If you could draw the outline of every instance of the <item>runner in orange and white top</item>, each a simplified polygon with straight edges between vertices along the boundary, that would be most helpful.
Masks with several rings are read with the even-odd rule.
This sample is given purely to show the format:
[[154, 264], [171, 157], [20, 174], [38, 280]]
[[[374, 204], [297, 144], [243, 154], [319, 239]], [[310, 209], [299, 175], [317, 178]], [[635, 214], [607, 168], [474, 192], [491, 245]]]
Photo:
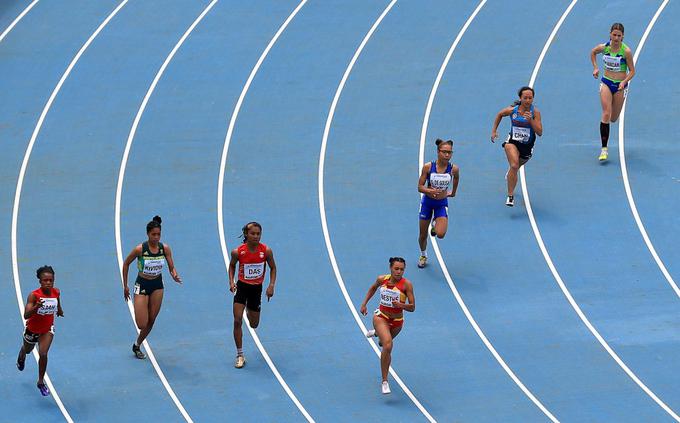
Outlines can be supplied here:
[[[265, 278], [266, 268], [269, 264], [270, 272], [270, 281], [266, 291], [267, 301], [274, 295], [274, 289], [276, 281], [276, 267], [272, 250], [260, 241], [262, 230], [261, 224], [251, 221], [242, 228], [243, 244], [232, 250], [228, 273], [229, 277], [230, 291], [235, 294], [233, 306], [234, 324], [233, 333], [237, 351], [237, 355], [235, 363], [235, 368], [242, 368], [246, 362], [242, 348], [242, 322], [244, 310], [247, 309], [247, 314], [250, 325], [253, 329], [258, 327], [260, 318], [262, 287]], [[234, 282], [238, 262], [238, 280]]]
[[54, 316], [64, 316], [60, 300], [60, 291], [54, 287], [54, 269], [50, 266], [43, 266], [37, 269], [36, 274], [40, 282], [41, 287], [31, 292], [28, 297], [24, 313], [24, 319], [26, 319], [26, 326], [23, 336], [23, 342], [17, 360], [17, 367], [20, 372], [24, 370], [26, 355], [32, 351], [37, 342], [39, 346], [39, 365], [37, 386], [43, 396], [47, 396], [51, 393], [44, 381], [48, 359], [48, 354], [54, 335]]
[[367, 303], [378, 290], [380, 295], [380, 303], [379, 308], [375, 310], [373, 318], [374, 329], [367, 332], [366, 337], [378, 336], [379, 344], [382, 348], [381, 359], [382, 383], [381, 388], [383, 394], [391, 393], [388, 381], [388, 373], [391, 361], [391, 355], [393, 344], [393, 340], [400, 332], [403, 326], [403, 310], [413, 312], [415, 308], [415, 299], [413, 287], [410, 281], [403, 277], [406, 264], [404, 259], [400, 257], [392, 257], [389, 259], [390, 269], [390, 275], [380, 275], [369, 289], [360, 310], [363, 315], [367, 315]]

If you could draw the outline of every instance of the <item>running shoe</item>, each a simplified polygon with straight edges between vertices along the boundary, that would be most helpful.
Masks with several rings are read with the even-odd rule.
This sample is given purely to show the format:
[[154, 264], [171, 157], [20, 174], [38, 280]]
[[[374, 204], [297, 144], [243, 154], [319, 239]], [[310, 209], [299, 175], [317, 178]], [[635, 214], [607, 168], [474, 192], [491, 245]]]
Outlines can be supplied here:
[[427, 256], [421, 255], [418, 261], [418, 265], [417, 263], [418, 268], [423, 268], [426, 266], [427, 262]]
[[508, 195], [506, 199], [505, 205], [509, 207], [513, 207], [514, 205], [514, 195]]
[[435, 226], [435, 222], [433, 221], [431, 225], [430, 231], [430, 235], [433, 237], [437, 236], [436, 235]]
[[133, 344], [132, 349], [133, 353], [134, 353], [136, 358], [141, 359], [145, 359], [146, 357], [146, 355], [141, 351], [140, 347], [134, 344]]
[[19, 371], [23, 371], [25, 367], [25, 355], [23, 360], [18, 358], [16, 364]]
[[604, 161], [608, 160], [608, 147], [607, 149], [606, 147], [601, 149], [601, 152], [599, 156], [599, 161]]
[[371, 338], [376, 336], [376, 332], [375, 329], [371, 329], [366, 332], [366, 336], [367, 338]]
[[382, 394], [390, 394], [391, 392], [389, 385], [387, 381], [383, 381], [381, 387]]
[[235, 368], [242, 368], [245, 366], [246, 362], [245, 357], [242, 355], [237, 355], [235, 362]]
[[46, 384], [42, 383], [38, 383], [37, 386], [42, 396], [49, 396], [50, 394], [49, 388], [48, 388]]

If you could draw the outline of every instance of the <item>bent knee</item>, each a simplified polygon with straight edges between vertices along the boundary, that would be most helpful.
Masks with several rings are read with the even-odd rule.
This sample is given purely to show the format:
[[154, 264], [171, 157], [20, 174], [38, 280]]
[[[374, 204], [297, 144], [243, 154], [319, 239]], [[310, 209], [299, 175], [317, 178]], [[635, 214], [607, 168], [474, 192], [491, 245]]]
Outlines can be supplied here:
[[254, 321], [256, 322], [251, 321], [250, 323], [250, 327], [254, 329], [256, 329], [259, 325], [259, 321]]

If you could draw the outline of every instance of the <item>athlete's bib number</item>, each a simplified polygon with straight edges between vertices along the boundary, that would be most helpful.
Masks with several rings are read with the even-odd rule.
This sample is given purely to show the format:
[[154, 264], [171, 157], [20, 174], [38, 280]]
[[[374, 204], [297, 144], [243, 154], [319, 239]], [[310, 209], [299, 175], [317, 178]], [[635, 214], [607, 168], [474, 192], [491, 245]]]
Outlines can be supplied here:
[[448, 190], [451, 180], [451, 175], [446, 173], [442, 174], [438, 173], [430, 173], [430, 184], [433, 188], [441, 190]]
[[249, 263], [244, 264], [244, 278], [247, 280], [254, 280], [259, 278], [263, 275], [264, 271], [265, 263], [256, 263], [255, 264]]
[[58, 300], [55, 298], [42, 298], [43, 302], [43, 306], [39, 308], [37, 312], [39, 315], [43, 315], [56, 314], [57, 310]]
[[150, 276], [157, 276], [161, 275], [165, 260], [162, 257], [157, 259], [145, 259], [144, 262], [143, 271], [142, 269], [143, 274]]
[[619, 56], [612, 56], [604, 55], [603, 58], [604, 65], [605, 69], [610, 71], [619, 72], [621, 71], [621, 57]]
[[516, 141], [524, 143], [528, 143], [530, 138], [530, 129], [524, 127], [512, 126], [512, 139]]
[[400, 297], [400, 292], [398, 291], [383, 287], [380, 290], [380, 305], [387, 307], [393, 307], [393, 303], [399, 301]]

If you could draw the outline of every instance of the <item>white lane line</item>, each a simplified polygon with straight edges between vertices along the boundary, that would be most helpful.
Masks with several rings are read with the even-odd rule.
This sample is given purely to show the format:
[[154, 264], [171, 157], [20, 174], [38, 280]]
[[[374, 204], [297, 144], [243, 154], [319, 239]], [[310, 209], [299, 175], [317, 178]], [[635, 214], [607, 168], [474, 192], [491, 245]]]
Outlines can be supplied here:
[[[346, 302], [355, 320], [361, 331], [361, 336], [367, 340], [377, 355], [380, 356], [380, 351], [372, 339], [365, 338], [364, 334], [368, 330], [361, 319], [348, 293], [336, 260], [330, 237], [326, 216], [324, 194], [324, 172], [325, 158], [328, 138], [335, 111], [342, 92], [355, 63], [360, 55], [363, 49], [383, 19], [392, 8], [397, 0], [392, 0], [372, 26], [355, 52], [345, 72], [337, 89], [328, 114], [323, 135], [319, 160], [318, 181], [319, 208], [324, 238], [330, 261], [337, 281]], [[421, 412], [430, 422], [435, 422], [434, 419], [404, 383], [391, 366], [389, 372], [402, 389]]]
[[[147, 91], [133, 122], [126, 144], [120, 167], [116, 191], [115, 204], [115, 236], [119, 275], [122, 282], [123, 262], [123, 258], [121, 238], [120, 219], [121, 203], [122, 191], [127, 162], [132, 143], [142, 116], [145, 110], [149, 100], [165, 70], [179, 49], [196, 27], [219, 0], [213, 0], [205, 8], [184, 33], [168, 55], [156, 74], [150, 86]], [[172, 389], [157, 361], [149, 343], [145, 339], [144, 344], [148, 356], [157, 374], [170, 397], [184, 418], [188, 423], [193, 421]], [[127, 301], [128, 309], [134, 324], [134, 309], [132, 301]], [[140, 332], [135, 323], [135, 327], [138, 333]]]
[[[620, 114], [619, 133], [619, 150], [620, 164], [625, 190], [630, 208], [639, 230], [644, 240], [646, 245], [663, 275], [678, 297], [680, 297], [680, 289], [672, 277], [661, 259], [657, 253], [650, 239], [638, 212], [630, 184], [628, 174], [625, 156], [624, 135], [624, 126], [626, 105], [627, 101], [624, 100], [624, 104]], [[652, 28], [656, 22], [660, 14], [667, 5], [668, 0], [664, 0], [648, 25], [642, 37], [634, 56], [634, 62], [635, 64]]]
[[[33, 147], [47, 115], [55, 99], [72, 70], [83, 54], [98, 35], [110, 21], [127, 2], [129, 0], [123, 0], [107, 17], [92, 34], [79, 50], [70, 63], [52, 92], [40, 116], [32, 134], [23, 159], [18, 178], [16, 188], [12, 215], [11, 236], [12, 267], [15, 290], [21, 317], [23, 322], [24, 307], [18, 266], [17, 239], [18, 215], [24, 178]], [[47, 373], [45, 376], [45, 382], [48, 386], [54, 399], [67, 422], [73, 422], [72, 418], [64, 406]], [[37, 351], [34, 348], [33, 355], [37, 363], [39, 359]]]
[[[302, 0], [287, 18], [279, 28], [262, 53], [250, 73], [243, 87], [231, 116], [225, 140], [222, 154], [218, 179], [217, 206], [217, 216], [220, 241], [225, 267], [228, 269], [230, 261], [230, 254], [226, 243], [226, 239], [224, 231], [223, 210], [223, 196], [224, 176], [230, 143], [237, 118], [244, 99], [260, 67], [272, 48], [289, 24], [305, 4], [308, 0]], [[246, 314], [243, 315], [245, 323], [258, 349], [278, 381], [286, 393], [296, 406], [308, 422], [314, 422], [313, 418], [307, 411], [290, 388], [283, 378], [264, 347], [254, 329], [251, 328]]]
[[0, 35], [0, 41], [1, 43], [4, 39], [12, 30], [21, 19], [37, 4], [39, 0], [35, 0], [27, 6]]
[[[500, 355], [481, 329], [459, 293], [442, 256], [435, 237], [430, 236], [430, 240], [437, 259], [450, 289], [468, 321], [484, 344], [507, 374], [532, 402], [553, 422], [558, 422], [556, 418], [521, 381]], [[432, 107], [438, 88], [447, 66], [456, 48], [467, 29], [486, 2], [486, 0], [482, 0], [461, 29], [450, 48], [441, 66], [431, 91], [427, 105], [421, 130], [419, 160], [418, 176], [424, 163], [424, 156], [426, 135]]]
[[[674, 419], [680, 422], [680, 417], [667, 405], [652, 392], [628, 367], [614, 351], [590, 322], [576, 302], [560, 276], [545, 246], [539, 229], [536, 222], [532, 209], [527, 187], [524, 166], [520, 170], [521, 185], [528, 216], [537, 242], [547, 264], [553, 276], [559, 285], [563, 293], [579, 317], [582, 321], [603, 347], [616, 362], [634, 382], [664, 410]], [[536, 64], [528, 86], [533, 86], [543, 59], [548, 47], [566, 16], [578, 0], [573, 0], [569, 7], [564, 13], [547, 42]]]

